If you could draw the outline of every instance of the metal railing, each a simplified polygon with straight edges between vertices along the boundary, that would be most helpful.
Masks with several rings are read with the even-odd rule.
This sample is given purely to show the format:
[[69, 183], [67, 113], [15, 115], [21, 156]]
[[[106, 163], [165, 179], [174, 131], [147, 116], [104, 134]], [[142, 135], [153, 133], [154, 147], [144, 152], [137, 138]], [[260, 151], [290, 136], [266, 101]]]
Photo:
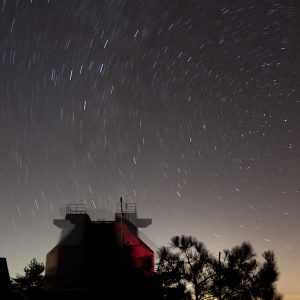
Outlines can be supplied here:
[[117, 214], [124, 213], [122, 214], [131, 213], [137, 214], [136, 203], [133, 203], [121, 202], [123, 203], [118, 203], [117, 206]]
[[67, 205], [66, 210], [66, 214], [87, 214], [87, 209], [86, 204], [82, 203], [71, 203]]

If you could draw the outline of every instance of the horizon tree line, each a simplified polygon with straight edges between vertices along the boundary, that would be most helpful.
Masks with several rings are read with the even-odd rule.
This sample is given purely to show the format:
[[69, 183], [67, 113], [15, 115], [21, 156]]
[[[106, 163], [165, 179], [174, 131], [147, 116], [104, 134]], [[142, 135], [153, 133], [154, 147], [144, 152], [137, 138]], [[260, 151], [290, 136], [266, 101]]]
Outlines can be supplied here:
[[[263, 262], [259, 262], [253, 248], [249, 242], [244, 242], [240, 245], [225, 250], [216, 257], [209, 251], [203, 243], [192, 236], [188, 235], [172, 236], [169, 246], [162, 246], [157, 250], [158, 259], [154, 276], [149, 282], [155, 290], [157, 295], [156, 299], [175, 300], [212, 300], [216, 299], [221, 300], [281, 300], [284, 298], [277, 292], [276, 283], [279, 278], [279, 272], [274, 253], [270, 250], [262, 252]], [[24, 275], [17, 274], [15, 278], [12, 278], [12, 287], [23, 291], [37, 290], [41, 290], [43, 286], [45, 266], [34, 258], [30, 262], [24, 269]], [[130, 264], [130, 256], [126, 258]]]

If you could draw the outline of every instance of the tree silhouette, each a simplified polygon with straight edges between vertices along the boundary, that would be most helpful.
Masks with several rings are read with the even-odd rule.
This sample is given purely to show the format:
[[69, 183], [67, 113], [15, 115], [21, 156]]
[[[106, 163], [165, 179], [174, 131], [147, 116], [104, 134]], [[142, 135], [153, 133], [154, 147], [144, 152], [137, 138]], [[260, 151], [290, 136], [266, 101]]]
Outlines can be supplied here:
[[263, 253], [263, 257], [265, 261], [262, 266], [261, 266], [256, 278], [256, 287], [257, 285], [256, 293], [258, 298], [266, 300], [271, 300], [273, 299], [278, 300], [282, 299], [282, 296], [277, 294], [275, 283], [278, 280], [279, 274], [278, 268], [276, 263], [275, 256], [273, 251], [266, 251]]
[[161, 281], [162, 288], [164, 289], [166, 298], [175, 299], [174, 294], [180, 295], [178, 299], [191, 299], [191, 295], [193, 294], [196, 300], [201, 299], [208, 293], [208, 290], [212, 277], [211, 269], [212, 257], [202, 242], [199, 242], [195, 237], [182, 235], [180, 236], [175, 236], [171, 238], [171, 243], [169, 247], [161, 247], [158, 252], [159, 260], [157, 267], [157, 274]]
[[219, 299], [253, 299], [252, 294], [252, 290], [254, 285], [255, 273], [257, 266], [257, 262], [255, 258], [256, 255], [250, 243], [245, 242], [240, 246], [233, 247], [231, 250], [224, 250], [224, 261], [215, 261], [213, 265], [215, 275], [213, 284], [211, 288], [211, 293]]
[[43, 277], [42, 273], [44, 272], [45, 268], [43, 263], [39, 263], [34, 257], [24, 269], [24, 275], [17, 274], [15, 279], [13, 277], [13, 281], [17, 288], [24, 290], [37, 289], [41, 288], [44, 275]]
[[278, 280], [279, 274], [275, 259], [274, 253], [271, 251], [267, 251], [263, 253], [264, 263], [260, 264], [257, 260], [253, 248], [249, 242], [243, 242], [240, 246], [236, 246], [229, 250], [224, 250], [224, 257], [223, 261], [215, 261], [213, 265], [215, 275], [214, 277], [214, 281], [211, 287], [211, 294], [220, 300], [227, 299], [242, 299], [246, 300], [255, 299], [260, 299], [269, 300], [280, 299], [280, 296], [276, 293], [275, 282]]
[[223, 251], [222, 261], [221, 256], [218, 260], [209, 253], [205, 246], [194, 237], [182, 235], [171, 237], [171, 243], [169, 247], [161, 247], [158, 252], [159, 260], [157, 264], [157, 274], [161, 288], [165, 299], [180, 299], [184, 300], [193, 298], [197, 300], [201, 299], [238, 300], [279, 300], [283, 298], [277, 293], [275, 284], [279, 277], [279, 273], [274, 254], [271, 250], [263, 253], [264, 263], [259, 263], [256, 258], [256, 254], [253, 248], [249, 242], [244, 242], [240, 245]]

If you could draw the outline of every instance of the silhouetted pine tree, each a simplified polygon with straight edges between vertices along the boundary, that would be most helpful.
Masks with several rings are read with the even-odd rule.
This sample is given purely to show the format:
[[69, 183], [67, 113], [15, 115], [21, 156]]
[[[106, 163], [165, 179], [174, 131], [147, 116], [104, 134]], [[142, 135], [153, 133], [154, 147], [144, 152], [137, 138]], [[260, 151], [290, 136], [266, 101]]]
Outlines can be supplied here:
[[158, 252], [159, 260], [157, 264], [157, 274], [164, 299], [179, 299], [184, 300], [193, 298], [197, 299], [242, 300], [279, 300], [283, 298], [277, 293], [275, 284], [279, 277], [279, 273], [274, 254], [271, 250], [263, 253], [264, 263], [259, 263], [256, 258], [256, 254], [249, 242], [244, 242], [240, 245], [223, 251], [223, 255], [220, 261], [212, 256], [203, 244], [193, 237], [183, 235], [171, 237], [171, 243], [169, 247], [161, 247]]
[[44, 272], [45, 268], [43, 263], [39, 263], [34, 257], [24, 269], [24, 275], [17, 274], [16, 278], [13, 278], [13, 282], [17, 288], [24, 290], [34, 289], [38, 289], [41, 288], [44, 275], [43, 277], [42, 273]]

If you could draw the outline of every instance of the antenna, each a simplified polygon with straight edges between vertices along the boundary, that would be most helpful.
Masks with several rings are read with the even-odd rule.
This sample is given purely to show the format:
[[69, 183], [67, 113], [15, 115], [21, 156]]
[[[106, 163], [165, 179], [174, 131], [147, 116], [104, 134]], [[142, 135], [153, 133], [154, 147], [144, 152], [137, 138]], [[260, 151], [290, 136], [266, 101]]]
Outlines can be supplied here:
[[222, 293], [221, 278], [221, 252], [219, 252], [218, 266], [219, 284], [219, 297], [217, 298], [222, 299]]
[[124, 234], [123, 221], [123, 201], [121, 196], [120, 198], [121, 214], [121, 248], [123, 245]]

